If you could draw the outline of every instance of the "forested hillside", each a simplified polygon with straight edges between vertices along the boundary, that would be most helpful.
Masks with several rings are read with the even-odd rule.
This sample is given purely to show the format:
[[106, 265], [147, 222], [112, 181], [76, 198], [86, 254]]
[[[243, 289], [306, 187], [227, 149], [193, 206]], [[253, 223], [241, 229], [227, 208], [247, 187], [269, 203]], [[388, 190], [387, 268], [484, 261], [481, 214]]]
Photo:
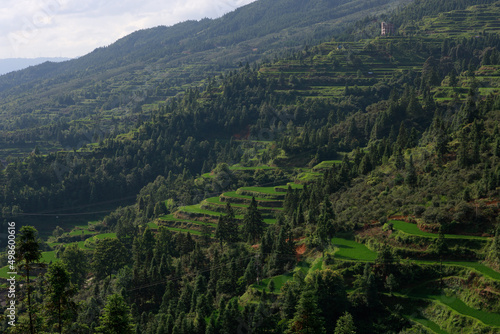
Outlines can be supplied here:
[[[25, 281], [18, 302], [18, 321], [14, 329], [4, 317], [0, 330], [10, 333], [241, 333], [494, 333], [500, 332], [500, 49], [500, 1], [461, 1], [421, 0], [380, 16], [368, 16], [348, 26], [348, 34], [329, 28], [330, 38], [258, 64], [248, 63], [224, 73], [207, 76], [202, 87], [189, 87], [183, 94], [148, 109], [148, 117], [135, 119], [133, 128], [95, 137], [95, 143], [46, 155], [39, 149], [6, 165], [0, 176], [3, 225], [15, 220], [18, 229], [18, 246], [31, 245], [31, 251], [16, 257]], [[333, 8], [355, 11], [356, 2], [307, 1], [294, 4], [303, 10], [303, 23]], [[273, 30], [259, 23], [271, 12], [252, 19], [237, 11], [226, 18], [229, 26], [255, 23], [255, 37]], [[229, 45], [241, 37], [208, 27], [203, 33]], [[395, 34], [379, 36], [381, 20], [395, 23]], [[0, 277], [7, 277], [8, 252], [0, 255]], [[296, 11], [282, 11], [287, 20], [297, 17]], [[268, 2], [254, 2], [256, 13]], [[151, 90], [163, 90], [161, 84], [151, 83]], [[278, 18], [270, 27], [285, 27]]]
[[24, 156], [37, 147], [45, 154], [62, 148], [67, 149], [78, 148], [87, 143], [131, 129], [138, 118], [148, 118], [150, 110], [157, 108], [168, 99], [184, 92], [188, 85], [205, 86], [207, 78], [237, 68], [242, 63], [268, 60], [309, 43], [329, 38], [332, 32], [344, 29], [346, 24], [371, 13], [383, 12], [406, 0], [330, 0], [326, 1], [262, 0], [243, 7], [214, 20], [188, 21], [168, 27], [162, 26], [135, 32], [106, 47], [99, 48], [87, 55], [61, 64], [47, 63], [0, 77], [0, 159], [4, 160], [8, 157]]

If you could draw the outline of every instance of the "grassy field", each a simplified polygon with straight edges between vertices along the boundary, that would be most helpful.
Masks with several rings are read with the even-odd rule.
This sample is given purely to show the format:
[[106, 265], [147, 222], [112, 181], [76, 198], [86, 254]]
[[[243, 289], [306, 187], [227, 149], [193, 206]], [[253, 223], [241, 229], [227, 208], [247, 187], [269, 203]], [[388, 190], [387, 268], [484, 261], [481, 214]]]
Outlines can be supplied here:
[[[224, 213], [211, 211], [203, 209], [200, 208], [200, 204], [195, 205], [179, 207], [179, 211], [189, 213], [196, 213], [219, 217], [219, 216], [224, 215]], [[235, 215], [236, 220], [237, 219], [243, 219], [243, 215]]]
[[420, 290], [411, 293], [411, 296], [426, 299], [433, 300], [437, 302], [445, 305], [450, 308], [459, 313], [476, 319], [487, 325], [492, 326], [499, 327], [499, 333], [500, 331], [500, 314], [488, 312], [470, 307], [457, 297], [455, 296], [447, 296], [442, 294], [438, 294], [431, 292], [428, 290]]
[[[393, 223], [394, 229], [399, 230], [408, 234], [426, 237], [437, 238], [439, 234], [421, 231], [416, 224], [408, 223], [403, 221], [395, 220], [390, 220], [389, 223]], [[445, 238], [462, 239], [472, 239], [485, 240], [485, 237], [473, 236], [461, 235], [449, 234], [445, 234]]]
[[[212, 204], [222, 206], [226, 206], [227, 202], [222, 202], [219, 197], [211, 197], [204, 200], [205, 201]], [[250, 204], [251, 203], [245, 204], [235, 203], [231, 203], [232, 208], [233, 207], [242, 208], [248, 208]], [[267, 207], [258, 207], [259, 210], [273, 209], [274, 210], [282, 210], [282, 208], [278, 207], [269, 208]]]
[[[240, 198], [247, 199], [251, 200], [253, 196], [243, 195], [237, 194], [236, 190], [231, 192], [229, 192], [223, 193], [223, 196], [230, 197]], [[275, 200], [268, 198], [262, 198], [256, 197], [254, 198], [258, 201], [275, 201]]]
[[449, 334], [449, 333], [445, 331], [438, 325], [432, 321], [428, 319], [421, 316], [408, 316], [407, 318], [415, 322], [419, 323], [433, 332], [439, 334]]
[[448, 265], [453, 265], [465, 267], [475, 270], [487, 276], [496, 280], [500, 280], [500, 272], [498, 272], [487, 266], [483, 264], [478, 262], [456, 261], [443, 261], [443, 264]]
[[116, 238], [116, 233], [101, 233], [103, 234], [98, 234], [92, 238], [102, 239], [109, 238]]
[[150, 222], [146, 225], [151, 229], [157, 229], [158, 227], [158, 225], [154, 222]]
[[256, 289], [261, 291], [267, 288], [271, 280], [274, 281], [275, 286], [274, 291], [275, 293], [279, 293], [282, 286], [288, 281], [292, 279], [294, 274], [296, 270], [300, 270], [306, 274], [311, 270], [314, 264], [312, 265], [304, 261], [300, 261], [295, 267], [294, 271], [280, 275], [264, 279], [259, 282], [259, 284], [253, 284], [252, 287]]
[[340, 160], [331, 160], [327, 161], [323, 161], [312, 168], [315, 172], [317, 170], [328, 169], [337, 164], [341, 164], [343, 162]]
[[344, 238], [333, 238], [332, 241], [333, 245], [338, 249], [335, 253], [335, 257], [341, 259], [351, 260], [366, 261], [373, 261], [377, 258], [377, 253], [370, 250], [364, 245], [357, 242], [353, 240], [349, 240]]
[[215, 223], [206, 222], [193, 220], [183, 219], [179, 219], [175, 218], [172, 214], [168, 214], [170, 215], [163, 216], [159, 218], [161, 220], [159, 221], [168, 222], [172, 222], [187, 223], [199, 225], [207, 225], [212, 227], [216, 227], [218, 225]]
[[[42, 252], [42, 258], [41, 262], [43, 263], [47, 263], [48, 264], [57, 261], [55, 254], [55, 251], [50, 251], [46, 252]], [[6, 273], [10, 272], [10, 270], [8, 266], [7, 266], [0, 268], [0, 278], [4, 278], [6, 279], [10, 277], [11, 276]], [[20, 275], [16, 275], [16, 279], [20, 277]]]

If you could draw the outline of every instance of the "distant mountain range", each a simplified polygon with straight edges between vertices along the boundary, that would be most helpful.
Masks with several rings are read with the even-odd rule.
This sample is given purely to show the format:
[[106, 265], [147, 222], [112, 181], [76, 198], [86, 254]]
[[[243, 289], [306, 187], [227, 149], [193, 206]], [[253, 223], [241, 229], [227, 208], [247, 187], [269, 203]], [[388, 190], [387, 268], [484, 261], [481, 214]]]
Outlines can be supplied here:
[[29, 67], [38, 65], [48, 61], [51, 62], [61, 62], [66, 61], [71, 59], [69, 58], [64, 58], [58, 57], [54, 58], [41, 57], [37, 58], [16, 58], [0, 59], [0, 75], [6, 74], [15, 71], [21, 70]]

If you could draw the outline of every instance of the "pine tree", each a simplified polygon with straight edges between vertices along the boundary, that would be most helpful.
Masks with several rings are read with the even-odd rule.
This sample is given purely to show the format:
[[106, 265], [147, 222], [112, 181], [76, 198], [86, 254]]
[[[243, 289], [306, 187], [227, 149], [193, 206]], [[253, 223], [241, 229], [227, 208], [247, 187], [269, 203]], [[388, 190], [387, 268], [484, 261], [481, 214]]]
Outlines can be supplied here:
[[323, 207], [318, 222], [316, 231], [316, 235], [320, 243], [323, 252], [323, 256], [326, 249], [330, 244], [330, 240], [333, 235], [333, 220], [335, 219], [335, 215], [333, 211], [331, 203], [327, 196], [324, 201]]
[[236, 298], [229, 301], [224, 310], [220, 318], [220, 324], [221, 328], [220, 333], [223, 334], [233, 334], [238, 332], [238, 327], [239, 323], [238, 320], [240, 317], [240, 313], [238, 307], [238, 303]]
[[122, 296], [117, 294], [112, 294], [114, 295], [109, 296], [105, 305], [102, 316], [100, 318], [100, 326], [96, 328], [96, 333], [111, 334], [132, 334], [134, 327], [131, 320], [130, 310], [128, 306], [125, 302]]
[[343, 316], [339, 318], [336, 324], [335, 330], [334, 334], [356, 334], [356, 329], [353, 318], [351, 314], [347, 312], [345, 312]]
[[47, 299], [49, 310], [55, 311], [57, 315], [58, 327], [59, 333], [62, 333], [63, 325], [63, 318], [66, 313], [67, 307], [71, 305], [70, 297], [75, 293], [75, 289], [71, 286], [71, 276], [63, 262], [55, 262], [49, 266], [46, 276], [46, 278], [48, 285], [48, 299]]
[[325, 321], [325, 327], [328, 333], [333, 331], [336, 319], [341, 316], [348, 306], [347, 294], [343, 277], [338, 273], [330, 269], [323, 269], [315, 272], [312, 276], [312, 287], [317, 297], [318, 306]]
[[219, 218], [216, 230], [215, 236], [219, 241], [222, 249], [223, 242], [227, 242], [229, 243], [238, 241], [238, 226], [237, 222], [235, 218], [234, 212], [229, 202], [228, 202], [226, 206], [226, 214], [219, 216]]
[[40, 243], [37, 237], [37, 230], [32, 226], [22, 226], [19, 232], [17, 249], [16, 252], [16, 261], [21, 268], [24, 269], [26, 278], [27, 296], [28, 312], [30, 333], [33, 334], [35, 333], [33, 318], [33, 314], [31, 302], [30, 270], [32, 269], [34, 264], [39, 262], [42, 256], [42, 253], [40, 249]]
[[414, 165], [412, 156], [410, 156], [410, 159], [407, 168], [407, 174], [405, 179], [405, 183], [412, 188], [416, 186], [418, 181], [418, 178], [415, 167]]
[[257, 207], [257, 203], [254, 197], [252, 197], [252, 200], [243, 219], [243, 234], [244, 232], [243, 238], [249, 242], [253, 243], [260, 239], [264, 231], [265, 224], [259, 211]]
[[318, 306], [316, 296], [313, 291], [305, 290], [300, 297], [295, 314], [289, 325], [288, 333], [292, 334], [321, 334], [326, 333], [324, 325], [324, 320], [321, 315], [321, 311]]
[[86, 276], [89, 268], [89, 264], [85, 252], [81, 249], [75, 244], [66, 247], [63, 252], [61, 256], [61, 260], [66, 266], [71, 276], [71, 283], [77, 286], [81, 286], [85, 281]]

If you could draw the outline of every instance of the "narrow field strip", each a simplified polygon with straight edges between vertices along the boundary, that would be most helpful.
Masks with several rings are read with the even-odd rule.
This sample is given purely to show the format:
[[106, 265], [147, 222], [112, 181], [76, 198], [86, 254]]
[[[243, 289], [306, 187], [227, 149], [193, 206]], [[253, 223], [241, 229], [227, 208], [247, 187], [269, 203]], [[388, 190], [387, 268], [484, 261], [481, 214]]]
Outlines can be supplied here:
[[341, 259], [353, 260], [364, 261], [374, 261], [377, 257], [377, 253], [367, 248], [366, 246], [355, 241], [337, 237], [332, 239], [333, 246], [339, 248], [335, 253], [335, 257]]
[[[395, 220], [390, 220], [389, 223], [392, 223], [395, 229], [410, 234], [420, 236], [433, 238], [437, 238], [439, 234], [421, 231], [416, 224], [408, 223], [403, 221]], [[471, 236], [463, 235], [449, 234], [445, 234], [445, 238], [456, 239], [470, 239], [483, 240], [487, 240], [487, 237]]]

